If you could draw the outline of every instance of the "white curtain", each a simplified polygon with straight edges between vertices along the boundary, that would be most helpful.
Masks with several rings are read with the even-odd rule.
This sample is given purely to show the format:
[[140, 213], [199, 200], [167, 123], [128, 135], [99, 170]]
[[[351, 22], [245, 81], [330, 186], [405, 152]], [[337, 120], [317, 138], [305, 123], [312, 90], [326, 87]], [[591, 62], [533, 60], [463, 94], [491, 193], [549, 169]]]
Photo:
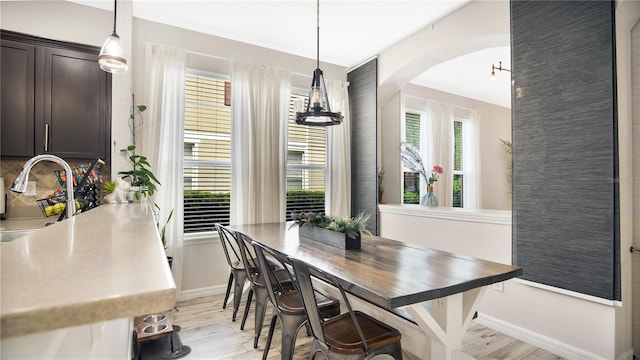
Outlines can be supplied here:
[[173, 209], [173, 216], [166, 229], [167, 254], [174, 257], [172, 270], [177, 289], [181, 289], [183, 258], [183, 178], [182, 160], [184, 146], [183, 141], [185, 90], [186, 50], [159, 44], [145, 43], [145, 62], [146, 66], [145, 81], [145, 103], [147, 110], [143, 113], [142, 148], [141, 154], [147, 155], [154, 172], [161, 184], [153, 199], [160, 209], [159, 220], [160, 228], [166, 223], [169, 214]]
[[343, 121], [341, 125], [327, 127], [327, 170], [325, 174], [326, 183], [325, 208], [326, 214], [341, 217], [346, 217], [351, 215], [351, 171], [350, 142], [350, 123], [348, 93], [348, 83], [335, 80], [326, 80], [328, 98], [342, 99], [342, 113], [344, 117]]
[[[428, 154], [426, 162], [427, 177], [431, 174], [434, 165], [440, 165], [443, 169], [443, 173], [439, 176], [438, 180], [434, 185], [434, 193], [437, 197], [439, 201], [439, 206], [446, 207], [451, 207], [453, 200], [452, 192], [453, 172], [453, 158], [451, 152], [454, 134], [452, 130], [453, 112], [453, 105], [433, 100], [428, 100], [426, 109], [427, 117], [427, 128], [428, 132], [431, 136], [430, 140], [431, 145], [428, 149]], [[421, 187], [421, 196], [426, 190], [426, 185]]]
[[479, 162], [480, 153], [479, 146], [479, 139], [478, 128], [481, 117], [481, 110], [469, 109], [469, 121], [463, 122], [463, 166], [464, 170], [463, 199], [464, 208], [478, 208], [478, 196], [480, 187], [479, 180], [481, 178]]
[[285, 221], [286, 197], [286, 166], [288, 113], [291, 83], [291, 73], [261, 64], [236, 61], [232, 63], [232, 87], [232, 160], [231, 179], [232, 183], [231, 196], [231, 224], [245, 224], [279, 222]]

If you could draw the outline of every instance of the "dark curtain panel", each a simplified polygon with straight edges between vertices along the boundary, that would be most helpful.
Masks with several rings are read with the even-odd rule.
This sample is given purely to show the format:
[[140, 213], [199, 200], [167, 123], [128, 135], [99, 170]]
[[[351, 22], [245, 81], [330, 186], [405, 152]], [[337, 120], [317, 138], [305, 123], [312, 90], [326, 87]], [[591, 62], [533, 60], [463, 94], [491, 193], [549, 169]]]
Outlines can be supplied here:
[[513, 143], [513, 263], [524, 268], [524, 279], [607, 299], [620, 300], [618, 172], [617, 127], [616, 121], [614, 3], [606, 1], [511, 1], [511, 8], [513, 97], [512, 101]]
[[379, 234], [377, 203], [377, 91], [377, 59], [374, 59], [346, 74], [349, 84], [349, 95], [351, 122], [351, 156], [352, 216], [363, 211], [371, 215], [367, 228], [374, 234]]

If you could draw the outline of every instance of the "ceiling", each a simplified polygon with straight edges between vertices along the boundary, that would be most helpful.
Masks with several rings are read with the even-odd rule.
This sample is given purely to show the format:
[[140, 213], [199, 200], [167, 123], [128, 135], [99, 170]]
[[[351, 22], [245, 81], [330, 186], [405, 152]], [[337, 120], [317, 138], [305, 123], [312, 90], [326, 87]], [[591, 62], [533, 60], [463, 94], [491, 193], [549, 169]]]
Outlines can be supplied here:
[[[312, 0], [185, 0], [178, 1], [159, 0], [132, 0], [134, 17], [145, 19], [222, 37], [309, 58], [316, 59], [316, 2]], [[471, 0], [323, 0], [320, 4], [320, 61], [347, 67], [352, 67], [382, 52], [393, 44], [433, 23], [463, 6]], [[498, 81], [487, 83], [492, 63], [500, 61], [509, 65], [509, 48], [491, 48], [457, 58], [432, 68], [412, 82], [420, 85], [508, 107], [510, 102], [510, 88], [507, 74], [498, 74]], [[98, 0], [66, 0], [72, 2], [113, 11], [113, 2]], [[508, 80], [506, 87], [501, 86], [503, 78]]]

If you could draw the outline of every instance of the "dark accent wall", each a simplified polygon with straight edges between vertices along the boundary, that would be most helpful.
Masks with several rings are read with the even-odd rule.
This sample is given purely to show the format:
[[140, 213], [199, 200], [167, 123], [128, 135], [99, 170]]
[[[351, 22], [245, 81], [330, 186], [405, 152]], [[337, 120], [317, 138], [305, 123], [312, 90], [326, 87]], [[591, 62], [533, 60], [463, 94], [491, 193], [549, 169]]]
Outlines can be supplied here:
[[513, 263], [524, 268], [524, 279], [606, 299], [620, 300], [620, 261], [617, 144], [614, 2], [604, 1], [531, 1], [511, 0], [512, 72], [514, 83], [512, 103], [513, 138]]
[[349, 83], [349, 94], [351, 125], [351, 185], [352, 189], [351, 208], [352, 216], [362, 211], [372, 215], [367, 227], [373, 234], [379, 234], [378, 225], [377, 196], [377, 71], [377, 58], [351, 71], [346, 76]]

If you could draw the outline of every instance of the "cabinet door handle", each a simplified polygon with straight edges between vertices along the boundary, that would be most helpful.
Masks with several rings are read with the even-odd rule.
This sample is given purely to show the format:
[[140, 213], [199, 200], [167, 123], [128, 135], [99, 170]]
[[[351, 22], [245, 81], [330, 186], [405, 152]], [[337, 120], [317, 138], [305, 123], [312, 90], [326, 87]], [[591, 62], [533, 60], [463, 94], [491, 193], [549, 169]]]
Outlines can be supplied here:
[[49, 133], [49, 124], [45, 124], [45, 128], [44, 149], [45, 152], [48, 152]]

